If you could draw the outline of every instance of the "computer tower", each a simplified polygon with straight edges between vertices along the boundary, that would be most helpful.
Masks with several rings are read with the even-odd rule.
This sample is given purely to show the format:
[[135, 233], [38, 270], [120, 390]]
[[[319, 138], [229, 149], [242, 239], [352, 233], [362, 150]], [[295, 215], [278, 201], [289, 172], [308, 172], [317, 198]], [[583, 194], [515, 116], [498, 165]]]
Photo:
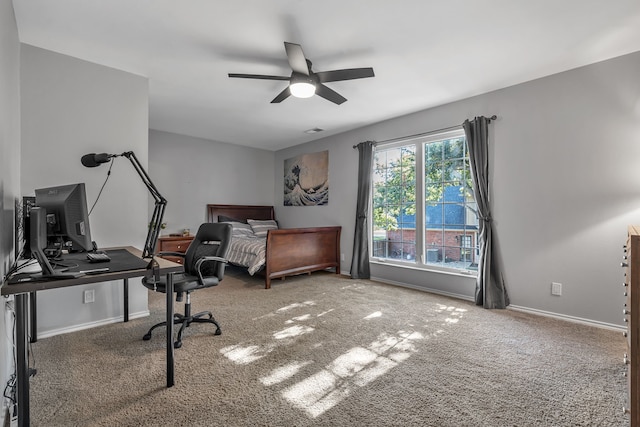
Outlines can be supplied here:
[[[19, 220], [17, 238], [18, 244], [15, 249], [18, 249], [21, 242], [23, 250], [22, 257], [26, 259], [32, 256], [30, 245], [31, 232], [30, 229], [30, 214], [31, 208], [35, 206], [35, 196], [26, 196], [22, 198], [21, 216]], [[19, 233], [21, 229], [23, 233]]]

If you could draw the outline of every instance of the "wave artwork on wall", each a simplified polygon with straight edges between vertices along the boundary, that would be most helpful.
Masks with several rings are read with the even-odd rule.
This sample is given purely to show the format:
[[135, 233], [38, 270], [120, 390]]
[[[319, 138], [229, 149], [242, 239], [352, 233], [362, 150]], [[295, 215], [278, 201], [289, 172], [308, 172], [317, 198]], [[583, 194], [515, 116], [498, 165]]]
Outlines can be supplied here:
[[319, 206], [328, 204], [329, 185], [328, 172], [328, 150], [320, 152], [300, 155], [284, 161], [284, 206]]

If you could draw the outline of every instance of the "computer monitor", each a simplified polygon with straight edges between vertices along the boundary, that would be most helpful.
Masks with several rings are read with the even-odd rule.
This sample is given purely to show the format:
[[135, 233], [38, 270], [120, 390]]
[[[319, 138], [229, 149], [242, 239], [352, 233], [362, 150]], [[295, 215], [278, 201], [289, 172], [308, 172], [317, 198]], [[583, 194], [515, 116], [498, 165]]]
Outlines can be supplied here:
[[84, 182], [35, 190], [36, 205], [46, 211], [46, 224], [48, 244], [48, 249], [66, 250], [76, 252], [93, 250], [93, 243], [91, 237]]

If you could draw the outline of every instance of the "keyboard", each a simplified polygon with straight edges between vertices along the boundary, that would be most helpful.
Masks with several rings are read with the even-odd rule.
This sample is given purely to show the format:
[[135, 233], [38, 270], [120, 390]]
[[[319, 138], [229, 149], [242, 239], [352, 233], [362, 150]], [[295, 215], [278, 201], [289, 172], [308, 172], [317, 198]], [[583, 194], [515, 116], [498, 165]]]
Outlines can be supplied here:
[[90, 252], [88, 253], [87, 254], [87, 260], [91, 263], [108, 262], [111, 260], [109, 256], [106, 253], [102, 252]]

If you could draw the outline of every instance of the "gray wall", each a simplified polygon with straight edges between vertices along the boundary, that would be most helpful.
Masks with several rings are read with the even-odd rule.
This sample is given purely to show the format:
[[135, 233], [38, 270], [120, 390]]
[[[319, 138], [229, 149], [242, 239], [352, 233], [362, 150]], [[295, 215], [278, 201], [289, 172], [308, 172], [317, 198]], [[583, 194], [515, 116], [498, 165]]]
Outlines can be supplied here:
[[[15, 201], [20, 199], [20, 95], [19, 90], [20, 74], [20, 47], [13, 7], [11, 1], [0, 1], [0, 59], [0, 117], [0, 273], [3, 277], [14, 260], [14, 233]], [[8, 337], [12, 336], [11, 331], [12, 324], [10, 310], [5, 309], [0, 317], [0, 330], [6, 331], [0, 341], [0, 383], [4, 387], [13, 371], [12, 342]], [[0, 420], [4, 419], [6, 402], [3, 398], [2, 410]], [[1, 298], [3, 306], [13, 300]]]
[[161, 194], [168, 200], [164, 221], [168, 223], [164, 234], [179, 232], [188, 227], [194, 234], [200, 224], [206, 221], [206, 205], [215, 203], [222, 204], [245, 204], [272, 205], [274, 191], [273, 182], [274, 156], [273, 152], [217, 142], [182, 135], [153, 130], [149, 131], [149, 151], [150, 175]]
[[[36, 188], [80, 182], [85, 182], [89, 207], [93, 204], [107, 175], [108, 165], [90, 169], [83, 167], [80, 162], [81, 155], [92, 152], [120, 153], [132, 150], [145, 166], [148, 156], [148, 82], [145, 78], [27, 45], [21, 45], [21, 118], [22, 122], [21, 169], [21, 195], [33, 195]], [[109, 180], [90, 218], [92, 237], [100, 247], [130, 245], [142, 248], [146, 237], [148, 218], [148, 191], [126, 158], [116, 158]], [[102, 285], [90, 285], [38, 293], [38, 332], [42, 336], [95, 325], [123, 317], [122, 282], [118, 281]], [[147, 292], [137, 279], [130, 282], [130, 310], [132, 317], [148, 314]], [[82, 304], [83, 290], [94, 288], [96, 303]]]
[[[615, 326], [622, 325], [622, 273], [619, 267], [627, 224], [640, 223], [640, 61], [639, 52], [377, 124], [275, 153], [275, 202], [277, 218], [288, 226], [309, 226], [333, 224], [343, 225], [342, 250], [345, 254], [342, 270], [349, 271], [353, 237], [358, 155], [351, 146], [365, 140], [384, 140], [448, 127], [478, 115], [499, 115], [490, 128], [491, 196], [496, 239], [503, 260], [505, 277], [513, 306]], [[328, 207], [283, 207], [283, 161], [298, 154], [327, 150], [330, 155], [330, 197]], [[462, 276], [403, 269], [372, 264], [372, 276], [386, 281], [427, 288], [468, 298], [473, 295], [474, 281]], [[551, 281], [563, 283], [563, 296], [550, 295]]]

